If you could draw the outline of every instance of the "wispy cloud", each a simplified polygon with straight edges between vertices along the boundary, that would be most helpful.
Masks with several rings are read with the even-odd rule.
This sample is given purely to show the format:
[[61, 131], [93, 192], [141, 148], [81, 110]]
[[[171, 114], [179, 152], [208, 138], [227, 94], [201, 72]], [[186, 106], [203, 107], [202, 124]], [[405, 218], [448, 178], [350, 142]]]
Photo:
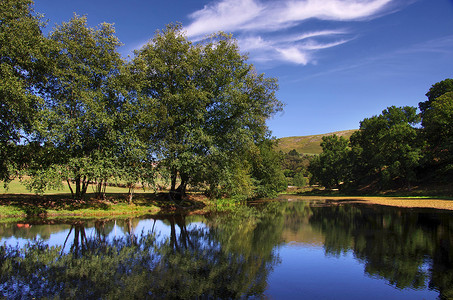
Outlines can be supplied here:
[[211, 33], [217, 31], [235, 31], [241, 28], [241, 26], [259, 17], [266, 10], [264, 6], [255, 0], [223, 0], [223, 1], [215, 3], [191, 14], [190, 18], [194, 20], [186, 29], [189, 36], [195, 37]]
[[272, 60], [285, 61], [292, 63], [305, 65], [313, 61], [314, 53], [319, 50], [334, 47], [345, 43], [353, 39], [351, 30], [334, 28], [318, 31], [304, 31], [303, 23], [311, 19], [334, 21], [359, 21], [371, 19], [388, 13], [393, 0], [289, 0], [275, 1], [253, 0], [221, 0], [212, 3], [193, 13], [188, 17], [193, 21], [186, 27], [187, 35], [194, 40], [198, 40], [211, 33], [218, 31], [233, 32], [238, 40], [241, 49], [251, 53], [252, 59], [260, 61]]
[[453, 35], [449, 35], [444, 37], [438, 38], [414, 45], [412, 47], [399, 51], [405, 54], [416, 53], [435, 53], [449, 55], [453, 53]]
[[[434, 39], [419, 43], [408, 45], [402, 48], [361, 59], [353, 62], [349, 61], [336, 67], [320, 72], [315, 73], [302, 77], [294, 79], [292, 82], [298, 82], [317, 77], [321, 77], [334, 74], [337, 76], [344, 76], [349, 73], [357, 73], [358, 70], [378, 65], [381, 66], [392, 66], [392, 68], [384, 67], [385, 71], [392, 73], [392, 75], [397, 74], [399, 66], [397, 62], [408, 61], [405, 65], [417, 66], [418, 54], [431, 54], [434, 58], [444, 59], [441, 57], [451, 57], [453, 54], [453, 35], [443, 37]], [[399, 76], [403, 77], [407, 76], [414, 71], [406, 68], [401, 70]], [[414, 57], [410, 55], [414, 53]]]

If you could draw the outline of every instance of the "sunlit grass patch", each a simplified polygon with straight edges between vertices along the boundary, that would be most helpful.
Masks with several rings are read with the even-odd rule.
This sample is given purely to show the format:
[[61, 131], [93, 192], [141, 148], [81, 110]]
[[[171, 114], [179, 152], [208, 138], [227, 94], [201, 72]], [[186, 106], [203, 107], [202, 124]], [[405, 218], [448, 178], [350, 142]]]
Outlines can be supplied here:
[[24, 210], [14, 206], [8, 206], [0, 205], [0, 216], [3, 217], [16, 217], [16, 216], [20, 217], [25, 216], [25, 214]]

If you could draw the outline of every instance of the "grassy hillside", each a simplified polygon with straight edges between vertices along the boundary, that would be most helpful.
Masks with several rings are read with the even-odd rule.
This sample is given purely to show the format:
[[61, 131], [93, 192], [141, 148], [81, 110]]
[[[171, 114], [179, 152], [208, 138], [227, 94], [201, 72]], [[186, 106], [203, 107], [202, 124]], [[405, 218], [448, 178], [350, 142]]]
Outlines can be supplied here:
[[320, 144], [323, 136], [327, 136], [335, 134], [338, 136], [342, 136], [348, 139], [356, 130], [345, 130], [341, 131], [323, 134], [306, 136], [288, 137], [278, 139], [278, 150], [282, 150], [285, 154], [286, 153], [294, 149], [302, 154], [318, 154], [322, 152]]

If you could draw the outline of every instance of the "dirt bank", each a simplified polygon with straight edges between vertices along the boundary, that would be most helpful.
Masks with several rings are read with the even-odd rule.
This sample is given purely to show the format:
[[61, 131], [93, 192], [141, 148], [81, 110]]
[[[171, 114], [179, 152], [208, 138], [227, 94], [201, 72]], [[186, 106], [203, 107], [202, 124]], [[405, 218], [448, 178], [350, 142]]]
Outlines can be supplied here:
[[350, 196], [302, 196], [286, 195], [282, 195], [278, 198], [284, 199], [288, 199], [315, 200], [325, 200], [334, 202], [349, 203], [364, 203], [380, 205], [393, 206], [397, 207], [420, 208], [431, 208], [438, 209], [453, 210], [453, 200], [435, 199], [421, 198], [399, 197], [372, 197]]

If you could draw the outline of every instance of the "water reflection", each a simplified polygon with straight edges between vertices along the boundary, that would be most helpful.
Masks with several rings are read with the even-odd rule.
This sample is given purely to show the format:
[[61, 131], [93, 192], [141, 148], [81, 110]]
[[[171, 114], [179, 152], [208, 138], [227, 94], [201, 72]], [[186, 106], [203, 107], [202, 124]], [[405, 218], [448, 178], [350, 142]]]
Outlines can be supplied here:
[[452, 249], [453, 225], [453, 216], [451, 212], [426, 209], [409, 209], [357, 204], [328, 203], [328, 201], [321, 201], [307, 206], [307, 203], [293, 202], [284, 202], [286, 229], [292, 233], [303, 242], [307, 242], [306, 236], [297, 233], [304, 227], [303, 223], [308, 223], [311, 235], [317, 235], [317, 241], [322, 240], [323, 247], [326, 256], [340, 258], [347, 256], [351, 253], [356, 260], [363, 264], [366, 277], [383, 279], [389, 284], [401, 291], [410, 290], [429, 290], [438, 291], [440, 298], [448, 299], [453, 297], [453, 253]]
[[40, 243], [26, 246], [26, 250], [5, 246], [0, 248], [1, 281], [0, 290], [5, 297], [51, 297], [118, 298], [133, 295], [139, 298], [226, 298], [255, 297], [286, 298], [290, 297], [319, 298], [426, 298], [453, 299], [453, 255], [452, 251], [453, 223], [452, 213], [444, 211], [407, 209], [323, 201], [298, 201], [287, 200], [269, 203], [258, 203], [250, 207], [241, 207], [231, 212], [201, 216], [174, 215], [151, 219], [135, 219], [68, 221], [64, 224], [47, 226], [37, 223], [0, 224], [1, 237], [18, 237], [32, 239], [38, 235], [51, 241], [54, 235], [59, 235], [58, 249]]
[[[172, 215], [164, 220], [170, 227], [169, 236], [161, 239], [151, 232], [134, 236], [134, 220], [129, 219], [116, 222], [126, 231], [126, 235], [111, 239], [107, 236], [116, 228], [108, 222], [94, 222], [94, 234], [88, 235], [87, 222], [81, 221], [72, 223], [62, 247], [52, 248], [40, 242], [27, 245], [22, 249], [11, 247], [0, 247], [0, 258], [1, 272], [0, 290], [3, 296], [9, 298], [34, 298], [50, 297], [73, 298], [128, 298], [132, 295], [137, 298], [224, 298], [257, 297], [264, 293], [267, 276], [276, 260], [275, 254], [247, 250], [243, 252], [239, 247], [230, 252], [221, 244], [224, 239], [221, 227], [209, 229], [204, 226], [189, 226], [185, 216]], [[260, 234], [267, 234], [265, 229], [256, 234], [252, 231], [247, 232], [255, 237]], [[70, 251], [65, 252], [66, 242], [70, 247]], [[258, 237], [260, 241], [267, 237]]]
[[[365, 263], [365, 272], [370, 276], [384, 278], [392, 285], [400, 289], [408, 288], [419, 289], [428, 288], [438, 290], [443, 298], [453, 297], [452, 238], [453, 226], [451, 213], [432, 213], [425, 211], [364, 206], [358, 207], [339, 206], [323, 208], [323, 212], [316, 213], [311, 220], [312, 224], [320, 228], [326, 235], [325, 245], [326, 252], [335, 254], [348, 249], [352, 249], [356, 257]], [[330, 219], [335, 216], [335, 220]]]

